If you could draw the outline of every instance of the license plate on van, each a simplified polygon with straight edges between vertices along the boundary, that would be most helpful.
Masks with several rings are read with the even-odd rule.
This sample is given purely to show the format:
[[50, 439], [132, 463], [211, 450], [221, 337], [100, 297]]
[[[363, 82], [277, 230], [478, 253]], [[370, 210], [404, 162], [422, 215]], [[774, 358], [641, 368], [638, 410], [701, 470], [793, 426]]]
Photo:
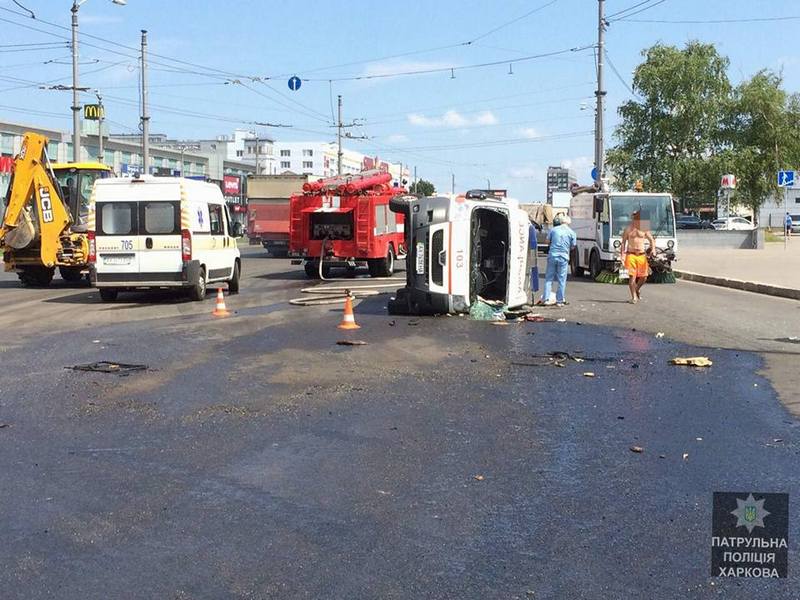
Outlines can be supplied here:
[[129, 255], [110, 255], [102, 256], [103, 264], [106, 265], [113, 265], [117, 266], [130, 265], [132, 261], [133, 255], [127, 254]]
[[418, 242], [416, 245], [416, 274], [425, 274], [425, 246], [424, 242]]

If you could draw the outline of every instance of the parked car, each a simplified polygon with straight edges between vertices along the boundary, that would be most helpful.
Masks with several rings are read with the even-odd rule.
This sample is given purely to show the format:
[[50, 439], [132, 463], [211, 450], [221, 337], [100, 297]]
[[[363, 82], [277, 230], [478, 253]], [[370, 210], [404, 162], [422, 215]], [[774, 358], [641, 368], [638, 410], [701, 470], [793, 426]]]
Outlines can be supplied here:
[[791, 233], [796, 234], [800, 233], [800, 214], [791, 214], [792, 222], [792, 226]]
[[714, 229], [712, 223], [706, 220], [701, 220], [698, 216], [690, 215], [676, 215], [676, 229]]
[[730, 230], [749, 231], [754, 229], [754, 225], [747, 219], [740, 217], [729, 217], [727, 218], [717, 219], [711, 223], [715, 230]]

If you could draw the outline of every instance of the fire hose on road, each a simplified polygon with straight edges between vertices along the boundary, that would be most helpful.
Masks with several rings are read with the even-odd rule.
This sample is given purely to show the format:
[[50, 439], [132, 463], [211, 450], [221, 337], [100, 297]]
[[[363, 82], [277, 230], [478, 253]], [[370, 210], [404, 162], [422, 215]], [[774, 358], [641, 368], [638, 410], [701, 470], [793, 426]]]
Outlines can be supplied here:
[[391, 293], [404, 285], [405, 278], [371, 278], [369, 284], [356, 286], [346, 285], [318, 285], [301, 289], [301, 293], [310, 295], [289, 300], [290, 304], [297, 306], [315, 306], [337, 304], [343, 303], [348, 295], [354, 299], [364, 298]]

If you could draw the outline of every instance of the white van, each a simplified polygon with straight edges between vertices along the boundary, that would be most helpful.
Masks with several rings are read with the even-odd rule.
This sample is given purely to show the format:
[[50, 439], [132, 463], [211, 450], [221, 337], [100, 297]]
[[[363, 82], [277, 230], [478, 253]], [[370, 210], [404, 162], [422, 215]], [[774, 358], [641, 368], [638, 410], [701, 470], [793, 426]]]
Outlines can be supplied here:
[[466, 196], [448, 197], [430, 197], [398, 196], [390, 201], [391, 210], [405, 215], [406, 244], [408, 249], [406, 260], [406, 287], [398, 290], [395, 299], [389, 302], [389, 313], [394, 314], [442, 314], [467, 312], [479, 296], [483, 299], [501, 301], [511, 309], [527, 303], [530, 286], [530, 271], [528, 262], [529, 216], [515, 200], [490, 197], [481, 192], [468, 192]]
[[133, 179], [113, 178], [98, 180], [93, 190], [88, 221], [89, 229], [90, 279], [104, 301], [114, 301], [120, 291], [138, 289], [187, 288], [191, 299], [204, 300], [208, 283], [226, 282], [230, 293], [238, 293], [241, 273], [241, 260], [236, 238], [241, 236], [241, 224], [232, 222], [220, 188], [214, 184], [182, 178], [142, 176]]

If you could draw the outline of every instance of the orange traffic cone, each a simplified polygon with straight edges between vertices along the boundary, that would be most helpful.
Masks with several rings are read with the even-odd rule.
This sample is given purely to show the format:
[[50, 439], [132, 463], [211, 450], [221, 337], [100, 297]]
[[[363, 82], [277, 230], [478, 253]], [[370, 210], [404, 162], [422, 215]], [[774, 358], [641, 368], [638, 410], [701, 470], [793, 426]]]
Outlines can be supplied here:
[[220, 287], [218, 290], [215, 308], [212, 312], [212, 316], [220, 317], [229, 316], [230, 314], [226, 307], [222, 288]]
[[338, 326], [339, 329], [351, 330], [360, 328], [360, 326], [356, 324], [352, 304], [352, 297], [348, 292], [346, 295], [343, 318], [342, 322]]

